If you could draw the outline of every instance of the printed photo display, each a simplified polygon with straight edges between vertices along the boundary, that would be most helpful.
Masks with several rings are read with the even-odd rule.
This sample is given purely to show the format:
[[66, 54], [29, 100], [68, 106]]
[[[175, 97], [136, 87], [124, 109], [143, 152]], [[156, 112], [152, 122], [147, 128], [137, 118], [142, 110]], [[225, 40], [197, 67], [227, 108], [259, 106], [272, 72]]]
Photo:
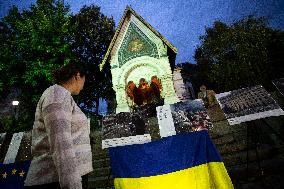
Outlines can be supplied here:
[[198, 131], [211, 129], [213, 126], [201, 100], [195, 100], [191, 101], [179, 102], [174, 104], [161, 106], [157, 107], [157, 114], [160, 131], [161, 137], [164, 137], [182, 133]]
[[151, 141], [151, 138], [149, 132], [148, 122], [142, 116], [137, 113], [121, 112], [122, 113], [105, 116], [102, 121], [102, 130], [103, 134], [102, 147], [105, 148], [117, 146], [121, 146], [125, 145], [142, 143]]
[[284, 112], [270, 95], [261, 85], [258, 85], [253, 87], [240, 89], [228, 92], [217, 94], [216, 97], [225, 115], [228, 120], [230, 125], [233, 125], [248, 121], [274, 116], [284, 115]]

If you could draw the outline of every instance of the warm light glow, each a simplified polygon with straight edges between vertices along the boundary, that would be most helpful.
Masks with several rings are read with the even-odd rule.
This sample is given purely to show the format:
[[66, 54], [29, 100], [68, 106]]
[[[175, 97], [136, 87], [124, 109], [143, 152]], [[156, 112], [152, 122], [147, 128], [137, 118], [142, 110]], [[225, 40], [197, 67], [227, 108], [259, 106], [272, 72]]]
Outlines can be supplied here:
[[19, 105], [19, 101], [12, 101], [12, 105], [15, 106]]

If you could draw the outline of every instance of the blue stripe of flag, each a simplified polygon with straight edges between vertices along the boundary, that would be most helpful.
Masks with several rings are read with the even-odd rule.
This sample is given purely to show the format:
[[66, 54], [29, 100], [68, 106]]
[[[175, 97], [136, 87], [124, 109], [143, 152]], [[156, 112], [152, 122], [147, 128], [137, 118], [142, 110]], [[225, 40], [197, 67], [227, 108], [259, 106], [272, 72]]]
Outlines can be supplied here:
[[143, 144], [139, 144], [109, 148], [110, 159], [111, 159], [112, 170], [114, 178], [135, 178], [159, 175], [189, 168], [211, 162], [222, 162], [221, 158], [212, 141], [207, 131], [202, 131], [198, 132], [194, 132], [176, 135], [164, 138], [158, 141]]

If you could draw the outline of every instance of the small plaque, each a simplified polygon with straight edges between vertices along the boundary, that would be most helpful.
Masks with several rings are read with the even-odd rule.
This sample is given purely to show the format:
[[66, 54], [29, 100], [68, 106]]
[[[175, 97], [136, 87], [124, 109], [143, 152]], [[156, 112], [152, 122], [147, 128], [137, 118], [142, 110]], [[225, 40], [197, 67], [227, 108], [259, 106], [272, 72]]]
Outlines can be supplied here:
[[156, 109], [157, 111], [158, 125], [159, 123], [160, 135], [161, 137], [165, 137], [173, 135], [176, 135], [176, 131], [174, 125], [173, 118], [171, 112], [170, 105], [166, 105], [162, 106], [158, 106]]

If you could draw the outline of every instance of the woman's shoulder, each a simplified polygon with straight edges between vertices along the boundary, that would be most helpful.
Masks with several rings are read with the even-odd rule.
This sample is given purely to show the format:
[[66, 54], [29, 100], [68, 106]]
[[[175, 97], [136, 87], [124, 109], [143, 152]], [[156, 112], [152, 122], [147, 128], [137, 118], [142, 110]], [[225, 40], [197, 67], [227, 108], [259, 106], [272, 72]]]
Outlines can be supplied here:
[[66, 89], [63, 87], [59, 85], [55, 84], [46, 89], [43, 94], [42, 97], [45, 103], [44, 104], [46, 105], [54, 103], [62, 103], [72, 99], [71, 93]]

